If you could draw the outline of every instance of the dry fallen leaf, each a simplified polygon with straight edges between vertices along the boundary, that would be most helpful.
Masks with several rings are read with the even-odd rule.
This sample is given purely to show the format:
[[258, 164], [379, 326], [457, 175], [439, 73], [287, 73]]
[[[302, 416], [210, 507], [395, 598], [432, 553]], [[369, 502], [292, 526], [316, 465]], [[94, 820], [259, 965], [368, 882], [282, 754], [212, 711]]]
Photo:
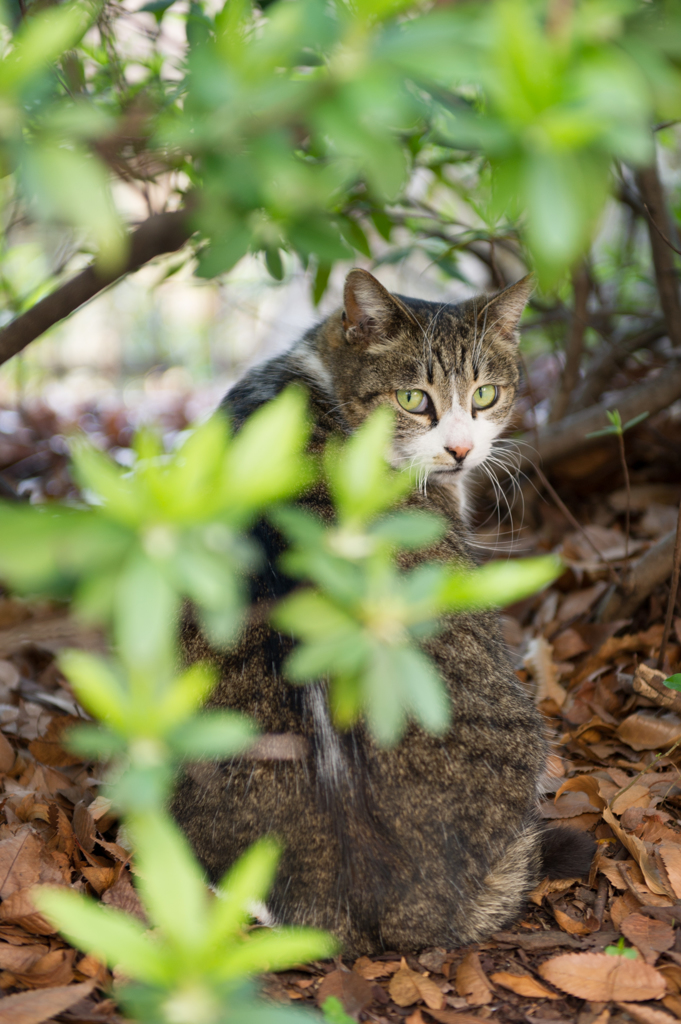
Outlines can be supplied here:
[[614, 799], [611, 806], [613, 813], [619, 815], [623, 814], [626, 810], [632, 807], [639, 807], [644, 808], [649, 806], [651, 799], [651, 794], [650, 790], [647, 786], [635, 784]]
[[676, 1018], [671, 1016], [663, 1011], [646, 1006], [638, 1006], [635, 1004], [624, 1002], [617, 1002], [617, 1006], [628, 1014], [638, 1024], [676, 1024]]
[[573, 916], [569, 913], [556, 905], [551, 908], [560, 929], [570, 934], [584, 936], [592, 933], [598, 930], [600, 926], [598, 920], [592, 915], [587, 915], [582, 919]]
[[4, 900], [13, 893], [37, 883], [40, 879], [41, 857], [41, 841], [30, 825], [23, 825], [12, 837], [0, 841], [0, 897]]
[[416, 1009], [412, 1014], [405, 1018], [405, 1024], [425, 1024], [425, 1022], [420, 1010], [421, 1009]]
[[662, 1004], [674, 1014], [677, 1018], [681, 1018], [681, 998], [675, 994], [668, 994], [662, 999]]
[[41, 914], [37, 912], [31, 898], [31, 894], [35, 887], [21, 889], [13, 893], [0, 903], [0, 923], [8, 923], [20, 925], [23, 929], [35, 935], [56, 935], [57, 929], [50, 924]]
[[671, 712], [660, 716], [640, 711], [627, 717], [619, 726], [615, 734], [619, 739], [637, 751], [654, 750], [670, 746], [681, 737], [681, 719]]
[[589, 775], [579, 775], [564, 781], [557, 791], [553, 802], [558, 801], [562, 794], [569, 791], [585, 793], [588, 797], [590, 803], [594, 809], [601, 809], [606, 806], [608, 798], [603, 791], [605, 780], [601, 780]]
[[400, 968], [391, 978], [388, 991], [395, 1003], [400, 1006], [409, 1006], [420, 999], [424, 1001], [429, 1009], [442, 1009], [445, 1005], [444, 995], [435, 983], [428, 977], [410, 969], [403, 958]]
[[426, 1004], [429, 1010], [442, 1009], [446, 1005], [446, 1001], [442, 992], [433, 980], [427, 977], [416, 972], [416, 983], [420, 996]]
[[662, 921], [656, 920], [639, 913], [633, 913], [620, 923], [620, 932], [640, 951], [647, 963], [654, 964], [660, 953], [671, 949], [675, 940], [674, 929], [668, 924]]
[[491, 975], [491, 981], [522, 996], [533, 998], [559, 999], [560, 997], [542, 985], [529, 974], [519, 975], [510, 974], [506, 972], [498, 972]]
[[665, 979], [651, 966], [642, 961], [603, 953], [574, 953], [559, 956], [543, 963], [538, 969], [541, 976], [561, 990], [583, 999], [596, 1002], [607, 1002], [616, 998], [634, 1002], [661, 998], [665, 992]]
[[469, 1005], [474, 1006], [484, 1005], [492, 1001], [493, 995], [489, 982], [480, 964], [479, 957], [474, 951], [466, 955], [466, 956], [457, 969], [456, 976], [456, 988], [459, 995], [466, 998]]
[[82, 983], [7, 996], [0, 1001], [0, 1024], [39, 1024], [60, 1013], [89, 995], [95, 985], [94, 980]]
[[440, 1024], [480, 1024], [481, 1018], [475, 1015], [450, 1009], [441, 1010], [429, 1009], [426, 1013]]
[[627, 889], [622, 895], [615, 898], [610, 907], [610, 913], [613, 924], [616, 930], [619, 931], [622, 922], [628, 917], [635, 913], [640, 909], [640, 905], [637, 899]]
[[368, 956], [362, 956], [356, 960], [351, 969], [356, 972], [366, 979], [370, 981], [387, 976], [395, 972], [399, 968], [399, 964], [388, 963], [373, 961]]
[[568, 661], [577, 656], [590, 650], [590, 645], [586, 643], [577, 631], [572, 628], [568, 628], [552, 639], [553, 651], [553, 656], [557, 662]]
[[414, 973], [405, 964], [391, 977], [388, 989], [390, 996], [397, 1005], [403, 1007], [412, 1005], [419, 1000], [420, 994], [413, 977]]
[[29, 750], [38, 761], [46, 765], [57, 767], [66, 767], [82, 763], [83, 758], [64, 749], [62, 745], [64, 733], [72, 726], [79, 723], [80, 719], [70, 715], [53, 717], [44, 735], [40, 738], [33, 740], [29, 745]]
[[0, 772], [5, 773], [10, 772], [15, 762], [15, 753], [14, 749], [4, 735], [0, 731]]
[[561, 708], [566, 698], [566, 690], [557, 680], [557, 672], [552, 656], [552, 645], [541, 635], [530, 640], [524, 660], [524, 665], [531, 673], [537, 684], [535, 700], [538, 703], [545, 699], [552, 699]]
[[566, 891], [576, 882], [580, 880], [578, 878], [558, 879], [550, 879], [547, 877], [540, 882], [528, 895], [529, 899], [538, 906], [541, 906], [544, 897], [553, 893]]
[[326, 999], [332, 996], [340, 1000], [346, 1012], [351, 1015], [357, 1014], [373, 1000], [373, 986], [365, 979], [355, 972], [344, 970], [335, 970], [326, 975], [317, 993], [317, 1005], [322, 1006]]
[[11, 971], [12, 973], [25, 972], [48, 952], [48, 947], [44, 945], [29, 945], [15, 946], [2, 942], [0, 946], [0, 969]]
[[53, 949], [24, 972], [13, 972], [20, 982], [30, 988], [48, 988], [70, 984], [74, 980], [73, 965], [76, 953], [74, 949], [62, 949]]
[[655, 905], [671, 905], [669, 899], [673, 893], [668, 890], [669, 883], [663, 878], [658, 865], [655, 861], [655, 849], [650, 843], [646, 843], [632, 833], [628, 833], [623, 830], [609, 808], [605, 807], [602, 813], [604, 821], [609, 825], [615, 835], [637, 861], [647, 886], [654, 896], [650, 901], [642, 897], [641, 902], [649, 902]]
[[673, 891], [678, 898], [681, 898], [681, 848], [674, 845], [662, 843], [658, 849], [658, 853], [662, 860]]

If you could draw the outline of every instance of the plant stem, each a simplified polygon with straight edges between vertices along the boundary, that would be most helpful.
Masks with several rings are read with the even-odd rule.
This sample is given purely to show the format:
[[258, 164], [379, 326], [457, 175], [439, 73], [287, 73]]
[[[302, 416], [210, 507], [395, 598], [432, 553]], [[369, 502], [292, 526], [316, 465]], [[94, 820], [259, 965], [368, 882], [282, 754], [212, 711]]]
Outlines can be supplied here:
[[618, 798], [626, 792], [644, 775], [651, 771], [654, 767], [662, 758], [670, 756], [681, 744], [681, 737], [666, 751], [660, 751], [653, 759], [649, 765], [630, 780], [627, 785], [621, 788], [613, 795], [608, 803], [608, 808], [612, 811], [613, 804]]
[[657, 662], [657, 668], [662, 672], [666, 649], [671, 627], [678, 589], [679, 579], [681, 572], [681, 504], [680, 502], [677, 524], [672, 573], [669, 597], [662, 640]]
[[619, 431], [618, 437], [620, 456], [624, 477], [627, 496], [627, 500], [625, 522], [625, 562], [629, 558], [629, 550], [630, 520], [631, 495], [630, 482], [626, 458], [623, 432]]
[[604, 565], [607, 570], [612, 582], [616, 587], [620, 587], [621, 583], [620, 579], [612, 567], [603, 556], [601, 552], [591, 539], [586, 531], [570, 511], [549, 482], [543, 472], [536, 464], [534, 468], [542, 483], [558, 507], [563, 513], [574, 528], [581, 533], [589, 545], [598, 557], [600, 562]]

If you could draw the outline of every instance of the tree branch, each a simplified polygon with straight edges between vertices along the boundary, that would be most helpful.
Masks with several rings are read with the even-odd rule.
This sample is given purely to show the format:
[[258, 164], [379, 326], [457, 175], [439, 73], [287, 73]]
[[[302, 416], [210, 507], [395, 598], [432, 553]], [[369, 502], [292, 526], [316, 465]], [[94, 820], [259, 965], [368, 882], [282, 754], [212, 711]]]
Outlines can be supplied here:
[[571, 406], [571, 411], [578, 411], [596, 403], [616, 372], [625, 362], [628, 356], [639, 349], [647, 348], [666, 334], [666, 324], [661, 320], [648, 328], [622, 338], [617, 342], [602, 347], [601, 353], [596, 355], [588, 367], [583, 381], [577, 391]]
[[[538, 443], [531, 431], [519, 438], [531, 446], [535, 445], [540, 460], [545, 465], [593, 446], [597, 442], [584, 436], [607, 426], [606, 410], [618, 408], [624, 423], [646, 411], [652, 416], [665, 409], [681, 397], [681, 366], [667, 368], [655, 377], [640, 384], [631, 386], [624, 391], [609, 396], [606, 401], [567, 416], [557, 423], [542, 427], [538, 433]], [[520, 470], [533, 467], [534, 457], [523, 452], [520, 456]]]
[[631, 564], [626, 573], [625, 586], [621, 588], [612, 586], [603, 597], [598, 610], [598, 620], [607, 622], [622, 618], [629, 618], [646, 598], [650, 595], [657, 585], [663, 582], [673, 573], [673, 557], [677, 530], [672, 530], [662, 538], [639, 558]]
[[191, 235], [187, 212], [183, 210], [152, 216], [130, 235], [127, 262], [112, 274], [100, 274], [93, 264], [62, 285], [15, 319], [0, 331], [0, 365], [10, 359], [55, 324], [68, 316], [100, 292], [122, 277], [135, 271], [155, 257], [178, 250]]
[[574, 298], [574, 305], [565, 344], [565, 362], [558, 389], [555, 393], [549, 416], [549, 422], [560, 421], [568, 408], [572, 394], [578, 382], [587, 318], [587, 305], [590, 292], [590, 282], [587, 266], [583, 263], [573, 272], [572, 279]]
[[664, 237], [672, 234], [663, 190], [655, 161], [651, 166], [637, 172], [636, 179], [642, 202], [647, 215], [650, 240], [657, 287], [668, 334], [674, 348], [681, 348], [681, 304], [679, 300], [677, 274], [673, 253]]

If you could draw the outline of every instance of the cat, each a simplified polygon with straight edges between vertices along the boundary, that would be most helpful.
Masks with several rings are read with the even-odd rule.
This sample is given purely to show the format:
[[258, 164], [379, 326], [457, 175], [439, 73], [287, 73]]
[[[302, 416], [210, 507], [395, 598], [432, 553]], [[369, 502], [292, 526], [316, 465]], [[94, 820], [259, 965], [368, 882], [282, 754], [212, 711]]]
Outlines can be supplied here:
[[[559, 877], [582, 875], [589, 867], [594, 842], [575, 830], [541, 828], [535, 808], [548, 758], [541, 716], [513, 671], [494, 612], [448, 616], [440, 633], [423, 644], [446, 681], [452, 704], [452, 724], [445, 736], [431, 736], [413, 723], [395, 748], [380, 748], [361, 723], [345, 733], [335, 731], [329, 718], [324, 682], [304, 687], [287, 684], [281, 665], [293, 642], [268, 626], [264, 616], [253, 615], [233, 649], [219, 655], [211, 650], [190, 617], [184, 623], [182, 641], [187, 661], [208, 657], [217, 662], [221, 676], [209, 706], [237, 708], [253, 716], [264, 732], [299, 744], [293, 760], [257, 760], [245, 755], [223, 763], [188, 766], [178, 786], [171, 809], [213, 881], [255, 840], [267, 833], [279, 837], [284, 851], [267, 908], [278, 922], [322, 927], [339, 936], [348, 955], [459, 946], [484, 939], [516, 918], [528, 892], [547, 872]], [[533, 286], [529, 277], [491, 297], [439, 304], [391, 294], [369, 272], [355, 269], [346, 278], [343, 307], [312, 329], [287, 352], [252, 369], [227, 394], [222, 405], [237, 429], [247, 416], [294, 381], [307, 386], [314, 423], [313, 446], [320, 447], [331, 433], [351, 433], [378, 405], [387, 404], [396, 412], [391, 458], [395, 467], [417, 467], [421, 481], [405, 504], [445, 515], [449, 525], [443, 540], [410, 560], [433, 558], [465, 564], [473, 563], [463, 512], [468, 478], [492, 453], [494, 442], [509, 420], [518, 384], [518, 323]], [[273, 529], [261, 523], [255, 531], [268, 556], [253, 584], [254, 605], [282, 596], [294, 586], [276, 565], [284, 543]], [[333, 514], [327, 494], [319, 486], [303, 501], [326, 520]]]

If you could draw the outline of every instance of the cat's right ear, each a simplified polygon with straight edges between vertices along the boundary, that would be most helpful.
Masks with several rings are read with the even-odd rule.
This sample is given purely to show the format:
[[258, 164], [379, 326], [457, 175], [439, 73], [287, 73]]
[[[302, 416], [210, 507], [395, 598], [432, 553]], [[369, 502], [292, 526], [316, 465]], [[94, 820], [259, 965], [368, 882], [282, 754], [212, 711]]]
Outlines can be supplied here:
[[404, 321], [406, 311], [402, 306], [380, 283], [372, 274], [365, 270], [355, 269], [347, 275], [344, 291], [344, 307], [342, 315], [342, 325], [348, 341], [369, 343], [388, 339], [394, 332], [400, 321]]

